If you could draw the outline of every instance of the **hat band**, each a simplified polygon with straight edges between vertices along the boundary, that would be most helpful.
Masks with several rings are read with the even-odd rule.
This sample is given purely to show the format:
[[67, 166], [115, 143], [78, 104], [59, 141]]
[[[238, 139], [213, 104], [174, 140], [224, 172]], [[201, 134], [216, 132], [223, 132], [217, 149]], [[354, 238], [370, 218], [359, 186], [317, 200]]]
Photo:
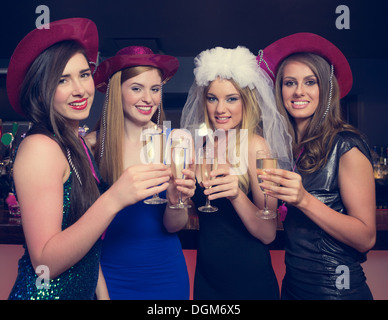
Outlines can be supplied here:
[[332, 97], [333, 81], [334, 67], [331, 63], [330, 68], [331, 70], [329, 82], [329, 91], [328, 104], [324, 113], [321, 118], [319, 123], [318, 126], [319, 127], [325, 118], [330, 108], [331, 104]]
[[94, 69], [92, 75], [93, 77], [97, 69], [97, 63], [92, 61], [89, 61], [88, 63], [94, 66]]
[[100, 160], [103, 156], [105, 147], [106, 131], [106, 122], [108, 99], [110, 87], [110, 78], [108, 81], [107, 88], [105, 96], [103, 109], [102, 116], [102, 120], [103, 128], [101, 144], [100, 156]]

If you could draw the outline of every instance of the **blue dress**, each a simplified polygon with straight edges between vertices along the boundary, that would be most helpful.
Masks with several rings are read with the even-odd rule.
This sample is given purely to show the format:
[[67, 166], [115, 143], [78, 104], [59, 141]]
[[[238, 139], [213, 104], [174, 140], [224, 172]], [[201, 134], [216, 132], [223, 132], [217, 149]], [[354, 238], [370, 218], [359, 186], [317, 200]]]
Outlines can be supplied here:
[[[9, 300], [93, 300], [98, 279], [99, 269], [99, 260], [100, 256], [101, 240], [98, 240], [86, 255], [76, 264], [55, 278], [49, 280], [49, 287], [42, 286], [39, 288], [41, 282], [35, 272], [31, 262], [28, 250], [24, 244], [25, 252], [19, 262], [17, 279], [9, 296]], [[70, 201], [71, 187], [71, 177], [72, 173], [64, 185], [63, 210], [63, 214], [62, 231], [69, 226]]]
[[[185, 260], [180, 241], [177, 234], [168, 233], [163, 224], [163, 216], [166, 205], [148, 205], [141, 201], [120, 211], [107, 229], [102, 246], [101, 265], [111, 300], [137, 300], [176, 299], [180, 300], [189, 299], [189, 279]], [[162, 192], [161, 197], [166, 195]]]

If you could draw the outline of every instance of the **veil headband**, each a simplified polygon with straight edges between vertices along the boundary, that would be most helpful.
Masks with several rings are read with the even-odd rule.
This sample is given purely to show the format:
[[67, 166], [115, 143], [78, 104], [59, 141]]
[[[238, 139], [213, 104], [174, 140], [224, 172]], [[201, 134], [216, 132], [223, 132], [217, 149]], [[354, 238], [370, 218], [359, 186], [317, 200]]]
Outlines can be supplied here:
[[261, 117], [255, 120], [257, 134], [261, 133], [272, 151], [275, 151], [279, 156], [279, 162], [282, 168], [288, 169], [292, 167], [291, 137], [288, 132], [286, 122], [284, 118], [278, 111], [276, 107], [273, 91], [273, 83], [271, 79], [258, 65], [255, 56], [245, 47], [239, 46], [234, 49], [229, 49], [218, 47], [201, 52], [194, 60], [195, 66], [194, 73], [195, 77], [194, 82], [189, 91], [187, 100], [182, 111], [181, 122], [181, 128], [188, 129], [192, 134], [199, 129], [200, 125], [205, 122], [204, 111], [204, 88], [218, 77], [228, 80], [232, 79], [242, 88], [249, 87], [253, 92], [257, 100], [260, 111], [256, 113]]

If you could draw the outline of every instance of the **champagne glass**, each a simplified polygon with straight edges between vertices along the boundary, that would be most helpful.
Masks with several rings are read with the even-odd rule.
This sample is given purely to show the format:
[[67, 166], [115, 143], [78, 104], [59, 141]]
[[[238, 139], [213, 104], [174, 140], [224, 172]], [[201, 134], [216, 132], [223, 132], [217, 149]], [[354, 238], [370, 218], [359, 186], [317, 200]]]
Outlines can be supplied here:
[[[189, 141], [182, 137], [172, 140], [171, 147], [171, 168], [174, 179], [183, 179], [184, 175], [182, 172], [183, 169], [187, 169], [189, 162]], [[185, 204], [182, 200], [182, 194], [183, 193], [179, 192], [179, 201], [177, 204], [168, 206], [173, 209], [191, 208], [191, 205]]]
[[[143, 147], [143, 151], [144, 159], [146, 163], [163, 163], [164, 161], [165, 133], [164, 127], [161, 125], [150, 125], [152, 126], [143, 127], [142, 135]], [[167, 202], [167, 199], [160, 198], [158, 194], [154, 194], [152, 198], [144, 200], [144, 203], [149, 204], [162, 204]]]
[[[199, 150], [199, 170], [198, 174], [199, 176], [200, 184], [206, 189], [212, 187], [204, 187], [203, 182], [212, 180], [215, 178], [210, 176], [211, 171], [216, 170], [218, 162], [213, 147], [206, 147], [206, 146]], [[209, 213], [218, 211], [217, 207], [211, 205], [208, 196], [206, 196], [206, 204], [198, 208], [199, 211]]]
[[[276, 154], [269, 151], [264, 150], [260, 150], [256, 152], [256, 167], [258, 175], [263, 175], [267, 174], [262, 169], [272, 169], [277, 167], [278, 160]], [[277, 215], [276, 211], [272, 210], [267, 207], [268, 195], [264, 189], [262, 188], [264, 195], [264, 206], [263, 210], [258, 210], [258, 216], [263, 219], [274, 219]], [[266, 181], [267, 184], [276, 185], [276, 183]], [[264, 180], [259, 179], [259, 184]]]

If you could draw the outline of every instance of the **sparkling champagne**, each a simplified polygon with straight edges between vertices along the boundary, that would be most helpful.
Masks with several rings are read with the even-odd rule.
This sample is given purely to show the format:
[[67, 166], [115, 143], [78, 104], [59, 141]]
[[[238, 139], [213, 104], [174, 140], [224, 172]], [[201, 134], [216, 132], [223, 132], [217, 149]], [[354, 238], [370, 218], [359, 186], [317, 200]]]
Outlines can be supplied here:
[[[211, 177], [210, 172], [217, 169], [217, 163], [216, 159], [205, 159], [204, 157], [202, 164], [200, 164], [200, 183], [202, 187], [204, 187], [202, 182], [204, 181], [208, 181], [214, 179], [214, 177]], [[207, 187], [205, 188], [209, 188], [211, 187]], [[213, 163], [210, 162], [213, 161]]]
[[183, 179], [184, 175], [182, 174], [182, 170], [185, 169], [186, 160], [185, 158], [185, 154], [187, 149], [180, 147], [174, 147], [173, 149], [172, 147], [171, 167], [174, 178], [179, 179]]
[[[266, 174], [264, 170], [263, 172], [263, 169], [273, 169], [277, 168], [278, 159], [276, 158], [257, 158], [256, 161], [257, 175], [264, 175]], [[266, 181], [266, 183], [271, 185], [275, 185], [277, 184], [269, 181]], [[259, 183], [263, 182], [261, 181], [263, 180], [259, 179]], [[265, 190], [262, 189], [264, 193], [265, 193]]]
[[163, 151], [164, 149], [164, 137], [162, 133], [151, 133], [146, 135], [144, 140], [143, 141], [143, 146], [145, 153], [145, 160], [149, 163], [163, 163], [164, 157]]

